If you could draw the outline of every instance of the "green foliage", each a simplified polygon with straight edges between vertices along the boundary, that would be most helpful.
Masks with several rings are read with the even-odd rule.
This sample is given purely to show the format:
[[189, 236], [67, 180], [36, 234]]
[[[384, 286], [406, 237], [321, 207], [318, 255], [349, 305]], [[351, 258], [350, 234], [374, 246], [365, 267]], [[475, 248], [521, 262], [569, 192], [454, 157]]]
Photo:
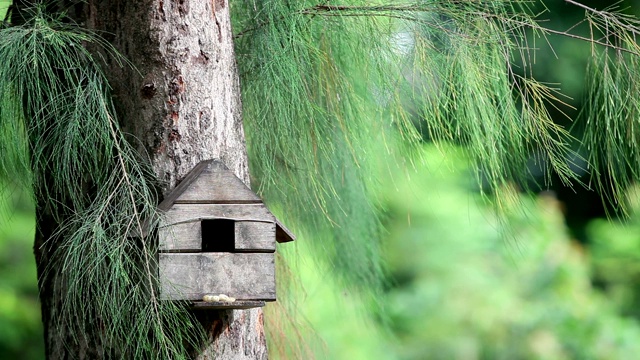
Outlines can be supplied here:
[[37, 289], [37, 277], [32, 248], [34, 227], [33, 207], [28, 203], [28, 199], [15, 187], [4, 187], [10, 191], [0, 193], [0, 198], [5, 206], [0, 208], [0, 219], [10, 220], [0, 222], [0, 359], [18, 359], [33, 360], [44, 358], [44, 347]]
[[[493, 224], [511, 237], [518, 232], [509, 213], [542, 211], [531, 204], [526, 206], [516, 190], [530, 181], [533, 173], [542, 173], [546, 181], [553, 174], [569, 185], [578, 184], [575, 173], [584, 161], [570, 148], [581, 142], [599, 190], [621, 209], [623, 189], [638, 178], [636, 129], [637, 113], [637, 46], [634, 37], [638, 30], [637, 21], [620, 13], [596, 11], [569, 0], [567, 5], [586, 11], [585, 27], [568, 25], [566, 31], [544, 28], [544, 5], [534, 1], [433, 1], [369, 2], [355, 0], [336, 2], [271, 0], [232, 2], [232, 9], [251, 169], [263, 195], [304, 238], [312, 238], [319, 265], [325, 255], [347, 280], [354, 280], [367, 295], [380, 302], [385, 263], [379, 238], [386, 236], [379, 221], [389, 215], [387, 205], [379, 198], [385, 183], [413, 166], [420, 168], [422, 159], [405, 155], [417, 152], [424, 139], [444, 149], [450, 143], [462, 145], [472, 164], [474, 176], [482, 191], [489, 190], [500, 214]], [[511, 326], [506, 318], [500, 332], [521, 331], [523, 336], [492, 335], [485, 324], [473, 330], [486, 339], [500, 339], [509, 344], [530, 340], [528, 329], [538, 329], [542, 340], [552, 338], [560, 350], [549, 357], [595, 355], [607, 340], [594, 334], [611, 326], [618, 329], [623, 347], [629, 345], [625, 337], [638, 331], [608, 311], [599, 319], [593, 311], [585, 315], [595, 328], [577, 326], [581, 315], [573, 312], [566, 297], [551, 305], [562, 310], [557, 328], [542, 301], [523, 304], [535, 309], [540, 326], [528, 323]], [[585, 136], [575, 140], [553, 115], [575, 114], [555, 86], [535, 80], [537, 49], [555, 35], [591, 46], [592, 53], [584, 52], [585, 59], [573, 61], [572, 72], [591, 57], [592, 89], [575, 127], [586, 127]], [[584, 259], [575, 266], [559, 267], [548, 277], [567, 272], [576, 274], [576, 287], [587, 287]], [[454, 252], [467, 246], [461, 239], [459, 246], [443, 249], [449, 262], [470, 260]], [[419, 267], [430, 253], [405, 251], [414, 255], [411, 267]], [[497, 276], [477, 289], [485, 292], [500, 284]], [[529, 267], [551, 255], [536, 254], [525, 260]], [[489, 231], [490, 251], [499, 251], [496, 234]], [[495, 341], [482, 351], [502, 354]], [[580, 338], [573, 343], [567, 334], [575, 327]], [[535, 357], [535, 351], [526, 347], [517, 355]], [[602, 303], [585, 295], [586, 308]], [[583, 28], [591, 29], [590, 38], [579, 31]], [[438, 306], [431, 306], [427, 312], [439, 313]], [[571, 249], [564, 236], [562, 250]], [[521, 277], [534, 276], [525, 272], [516, 272]], [[461, 232], [459, 223], [450, 231]], [[513, 270], [501, 269], [500, 277]], [[520, 292], [534, 291], [523, 286]], [[531, 241], [544, 241], [535, 235]], [[390, 262], [392, 268], [403, 262]], [[409, 204], [414, 197], [402, 199]]]
[[[421, 169], [408, 181], [398, 184], [398, 191], [390, 191], [389, 198], [393, 220], [390, 224], [390, 239], [386, 248], [395, 281], [386, 298], [391, 318], [391, 328], [398, 338], [397, 351], [400, 359], [463, 359], [468, 358], [505, 359], [624, 359], [635, 356], [640, 349], [635, 339], [640, 335], [639, 323], [621, 316], [619, 309], [591, 286], [589, 259], [587, 250], [571, 240], [564, 225], [560, 204], [551, 194], [544, 194], [535, 199], [524, 198], [507, 211], [510, 228], [514, 233], [516, 247], [505, 244], [500, 235], [501, 223], [492, 209], [480, 205], [479, 199], [470, 190], [465, 162], [460, 160], [454, 171]], [[428, 148], [430, 169], [443, 162], [442, 155]]]
[[11, 5], [12, 1], [10, 0], [1, 0], [0, 3], [0, 21], [4, 20], [5, 16], [9, 6]]
[[[419, 1], [390, 3], [350, 0], [337, 4], [324, 1], [232, 1], [237, 54], [243, 90], [245, 124], [253, 174], [260, 192], [294, 224], [301, 236], [315, 238], [314, 247], [331, 261], [368, 301], [380, 301], [385, 277], [381, 219], [397, 210], [380, 196], [384, 185], [412, 166], [421, 167], [421, 148], [423, 140], [432, 140], [445, 150], [450, 143], [463, 145], [474, 167], [473, 177], [493, 194], [505, 219], [521, 200], [512, 184], [526, 184], [533, 161], [547, 177], [554, 172], [565, 182], [573, 181], [569, 133], [551, 120], [550, 110], [562, 112], [562, 99], [554, 88], [533, 78], [536, 42], [549, 33], [579, 38], [593, 44], [593, 90], [583, 114], [589, 158], [599, 177], [597, 184], [618, 204], [625, 188], [639, 176], [635, 168], [640, 158], [636, 137], [638, 50], [634, 37], [638, 23], [630, 18], [569, 2], [584, 9], [593, 33], [591, 39], [542, 27], [529, 1]], [[49, 274], [54, 280], [56, 297], [63, 305], [57, 319], [77, 336], [69, 341], [83, 342], [82, 334], [103, 328], [101, 350], [123, 356], [176, 358], [184, 355], [182, 341], [197, 332], [178, 307], [157, 301], [154, 275], [154, 250], [145, 240], [148, 229], [154, 228], [156, 196], [149, 171], [121, 135], [108, 94], [108, 86], [93, 55], [84, 47], [87, 42], [122, 61], [107, 44], [94, 35], [45, 17], [37, 6], [33, 19], [24, 26], [0, 29], [0, 179], [17, 179], [41, 201], [39, 213], [63, 224], [47, 244], [53, 255]], [[514, 328], [498, 315], [477, 326], [478, 336], [515, 343], [529, 338], [504, 336]], [[585, 288], [582, 261], [540, 277]], [[576, 314], [560, 300], [561, 326], [551, 329], [549, 323], [541, 320], [542, 339], [576, 326]], [[496, 284], [476, 278], [471, 270], [459, 278], [437, 267], [437, 258], [428, 270], [457, 280], [478, 279], [477, 293], [485, 292]], [[498, 253], [495, 233], [483, 228], [485, 244], [471, 243], [469, 253]], [[465, 243], [459, 243], [459, 255], [429, 245], [446, 260], [466, 262]], [[437, 295], [425, 298], [440, 307], [439, 293], [462, 297], [452, 289], [442, 289], [420, 282]], [[539, 275], [532, 264], [547, 259], [548, 254], [536, 253], [521, 276]], [[572, 343], [562, 343], [562, 350], [549, 356], [581, 355]], [[502, 323], [501, 334], [494, 334], [487, 323]], [[516, 290], [525, 293], [541, 290], [534, 284]], [[582, 340], [598, 343], [589, 328]], [[482, 351], [492, 354], [503, 351], [490, 346]], [[411, 256], [429, 258], [430, 253], [417, 252]], [[398, 293], [402, 302], [417, 299]], [[576, 281], [559, 276], [576, 273]], [[440, 321], [433, 306], [434, 317], [423, 321]], [[438, 343], [445, 353], [453, 348]], [[525, 321], [525, 329], [538, 328]], [[536, 315], [546, 320], [544, 310]]]
[[601, 42], [609, 46], [592, 48], [593, 61], [591, 65], [589, 91], [582, 113], [585, 123], [585, 145], [588, 149], [590, 164], [598, 175], [594, 177], [596, 186], [619, 209], [625, 211], [624, 202], [620, 201], [629, 185], [638, 180], [638, 164], [640, 160], [640, 149], [637, 144], [640, 131], [638, 120], [639, 103], [636, 97], [639, 87], [637, 81], [640, 70], [640, 47], [636, 41], [636, 33], [640, 22], [632, 16], [586, 8], [586, 17], [591, 33], [592, 39], [603, 39]]
[[[383, 162], [390, 157], [375, 146], [377, 142], [393, 143], [394, 135], [389, 133], [389, 127], [396, 126], [411, 132], [415, 141], [417, 136], [408, 119], [394, 116], [395, 109], [386, 110], [376, 103], [386, 103], [392, 94], [385, 94], [388, 80], [380, 77], [388, 48], [384, 38], [371, 37], [389, 23], [369, 18], [328, 18], [301, 13], [302, 9], [316, 3], [307, 1], [293, 2], [269, 1], [257, 5], [252, 2], [233, 2], [234, 27], [241, 33], [236, 40], [236, 50], [243, 88], [243, 111], [252, 171], [259, 191], [273, 204], [278, 203], [299, 233], [322, 233], [327, 242], [318, 242], [318, 249], [330, 257], [349, 279], [361, 286], [379, 288], [382, 269], [379, 260], [379, 245], [377, 240], [380, 228], [375, 206], [376, 174], [377, 161]], [[388, 76], [398, 77], [397, 73]]]
[[52, 329], [66, 329], [66, 341], [75, 344], [92, 343], [98, 357], [110, 356], [140, 358], [182, 358], [187, 356], [185, 346], [198, 344], [200, 332], [180, 304], [158, 301], [156, 251], [148, 233], [155, 227], [158, 217], [156, 210], [157, 200], [151, 171], [126, 141], [116, 122], [106, 80], [97, 61], [86, 48], [86, 44], [97, 46], [110, 56], [122, 60], [111, 46], [92, 34], [44, 15], [40, 7], [34, 7], [31, 20], [24, 25], [0, 30], [0, 123], [3, 151], [11, 156], [3, 157], [0, 169], [0, 179], [17, 181], [38, 199], [38, 213], [41, 218], [52, 217], [59, 225], [43, 246], [49, 260], [42, 280], [51, 285], [49, 301], [61, 304], [54, 309]]
[[618, 221], [614, 222], [603, 219], [594, 220], [588, 227], [588, 234], [590, 239], [592, 252], [592, 267], [594, 282], [603, 288], [609, 299], [623, 310], [625, 314], [640, 319], [640, 312], [637, 305], [640, 299], [640, 188], [636, 185], [627, 189], [627, 206], [630, 211], [630, 218], [624, 222]]
[[[527, 163], [534, 157], [547, 175], [554, 171], [566, 182], [572, 178], [569, 161], [568, 133], [551, 120], [547, 106], [557, 106], [560, 100], [554, 89], [535, 81], [530, 75], [531, 56], [525, 35], [527, 29], [539, 29], [525, 2], [513, 1], [478, 2], [436, 1], [373, 4], [358, 0], [334, 4], [318, 1], [296, 1], [234, 2], [232, 10], [243, 93], [245, 125], [253, 174], [259, 181], [261, 194], [284, 209], [287, 217], [311, 232], [327, 234], [319, 246], [347, 276], [375, 288], [381, 273], [379, 238], [379, 206], [376, 199], [377, 185], [390, 164], [399, 160], [401, 153], [412, 152], [424, 137], [442, 143], [464, 143], [478, 170], [478, 180], [498, 192], [510, 181], [524, 182], [528, 178]], [[525, 75], [516, 75], [515, 66], [523, 66]]]
[[[233, 2], [232, 9], [243, 96], [244, 114], [252, 172], [264, 197], [277, 205], [300, 232], [322, 234], [317, 249], [328, 256], [345, 277], [374, 290], [380, 289], [384, 263], [380, 258], [380, 218], [379, 183], [393, 171], [387, 163], [402, 162], [424, 139], [440, 144], [461, 144], [470, 157], [482, 192], [488, 190], [498, 209], [505, 210], [516, 199], [513, 184], [526, 186], [534, 173], [542, 173], [548, 182], [552, 174], [568, 185], [580, 184], [574, 172], [583, 160], [570, 146], [583, 141], [596, 184], [611, 203], [619, 205], [623, 189], [639, 177], [636, 169], [640, 151], [636, 142], [637, 47], [635, 39], [638, 21], [621, 13], [594, 10], [570, 0], [568, 5], [585, 11], [585, 22], [592, 31], [586, 38], [573, 27], [565, 32], [544, 27], [542, 15], [548, 9], [534, 1], [425, 1], [375, 2], [354, 0], [341, 2], [272, 0]], [[593, 89], [577, 125], [587, 128], [584, 139], [574, 139], [551, 115], [573, 111], [556, 88], [533, 78], [537, 47], [553, 34], [591, 45]]]
[[[515, 233], [517, 247], [504, 243], [501, 234], [501, 224], [493, 207], [486, 206], [474, 190], [473, 172], [459, 149], [428, 147], [423, 150], [424, 165], [385, 186], [389, 234], [384, 243], [384, 251], [393, 280], [380, 299], [390, 317], [383, 323], [373, 316], [359, 292], [346, 288], [326, 274], [330, 266], [320, 261], [322, 271], [310, 264], [317, 255], [313, 249], [299, 242], [297, 250], [285, 249], [285, 257], [294, 260], [294, 270], [305, 284], [305, 291], [297, 294], [299, 310], [317, 331], [315, 335], [323, 339], [324, 345], [310, 336], [310, 343], [319, 358], [340, 359], [631, 359], [640, 351], [637, 339], [640, 334], [640, 323], [624, 316], [624, 310], [591, 285], [590, 257], [586, 249], [571, 240], [564, 225], [559, 202], [549, 193], [535, 198], [522, 197], [505, 213]], [[629, 256], [628, 247], [612, 257], [622, 265], [610, 274], [626, 277], [628, 268], [624, 259]]]

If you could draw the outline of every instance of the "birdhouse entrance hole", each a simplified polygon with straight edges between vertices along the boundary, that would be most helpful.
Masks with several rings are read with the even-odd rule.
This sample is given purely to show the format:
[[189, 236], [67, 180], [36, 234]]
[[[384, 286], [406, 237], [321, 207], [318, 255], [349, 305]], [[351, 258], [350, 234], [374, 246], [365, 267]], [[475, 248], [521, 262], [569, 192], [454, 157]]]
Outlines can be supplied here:
[[224, 219], [205, 219], [201, 221], [202, 239], [202, 251], [207, 252], [235, 252], [235, 221]]

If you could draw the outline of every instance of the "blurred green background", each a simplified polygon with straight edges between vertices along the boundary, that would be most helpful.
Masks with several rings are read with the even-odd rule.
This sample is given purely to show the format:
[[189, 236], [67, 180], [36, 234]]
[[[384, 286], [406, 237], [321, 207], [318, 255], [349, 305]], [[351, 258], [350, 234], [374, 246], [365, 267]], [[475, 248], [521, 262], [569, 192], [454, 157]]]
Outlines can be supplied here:
[[34, 258], [32, 249], [35, 226], [34, 219], [34, 209], [26, 197], [22, 195], [17, 187], [8, 184], [0, 185], [0, 199], [10, 207], [0, 206], [0, 359], [40, 359], [44, 357], [44, 348], [37, 287], [37, 277]]
[[[426, 143], [423, 150], [424, 161], [406, 173], [400, 172], [387, 182], [381, 195], [388, 233], [383, 245], [389, 266], [389, 285], [379, 299], [370, 299], [331, 278], [330, 264], [307, 246], [304, 238], [278, 249], [290, 266], [294, 284], [289, 297], [300, 320], [294, 331], [283, 327], [274, 304], [266, 306], [272, 357], [305, 358], [311, 353], [319, 358], [338, 359], [635, 359], [640, 353], [640, 187], [629, 189], [628, 197], [634, 211], [626, 222], [604, 218], [605, 210], [596, 193], [578, 188], [569, 189], [553, 184], [552, 189], [532, 194], [513, 193], [523, 200], [506, 211], [506, 218], [499, 218], [479, 195], [467, 160], [458, 148], [436, 148]], [[37, 281], [32, 249], [34, 227], [33, 206], [9, 183], [0, 189], [0, 198], [8, 199], [9, 208], [0, 208], [0, 359], [43, 359], [42, 335], [37, 298]], [[538, 39], [535, 72], [538, 80], [561, 84], [561, 90], [571, 98], [567, 101], [578, 107], [583, 96], [586, 61], [590, 45], [563, 38], [551, 37], [553, 53], [542, 39]], [[546, 4], [552, 12], [541, 16], [552, 20], [546, 25], [563, 31], [581, 20], [584, 13], [559, 1]], [[300, 342], [292, 353], [278, 348], [281, 341]], [[624, 2], [630, 12], [640, 7], [636, 2]], [[0, 0], [0, 18], [10, 2]], [[599, 7], [601, 2], [591, 1], [584, 4]]]
[[458, 150], [425, 146], [427, 163], [408, 178], [396, 181], [386, 194], [389, 232], [385, 249], [392, 281], [379, 303], [387, 314], [384, 318], [367, 310], [372, 308], [364, 298], [333, 281], [328, 270], [315, 268], [316, 256], [308, 252], [302, 238], [295, 249], [280, 247], [288, 259], [295, 259], [293, 272], [300, 276], [303, 287], [296, 292], [297, 307], [315, 330], [304, 334], [319, 358], [337, 359], [635, 359], [640, 353], [640, 324], [638, 320], [638, 284], [640, 272], [640, 218], [635, 215], [625, 224], [599, 219], [588, 222], [590, 244], [586, 246], [576, 241], [565, 224], [563, 213], [565, 207], [551, 191], [523, 198], [524, 203], [514, 203], [505, 220], [496, 217], [494, 211], [473, 191], [474, 185], [467, 163]]
[[[32, 248], [35, 228], [34, 215], [34, 209], [28, 198], [21, 193], [19, 188], [10, 184], [0, 184], [0, 205], [0, 223], [0, 359], [44, 359], [44, 346], [37, 287], [37, 276]], [[5, 13], [11, 1], [0, 0], [0, 20], [4, 18]]]
[[[628, 200], [633, 210], [628, 219], [607, 218], [608, 206], [602, 202], [600, 194], [580, 187], [568, 188], [556, 181], [529, 194], [512, 189], [516, 199], [503, 218], [497, 217], [493, 208], [480, 197], [468, 161], [460, 149], [438, 147], [426, 143], [424, 150], [425, 163], [406, 173], [397, 173], [386, 185], [381, 206], [386, 212], [388, 235], [384, 240], [390, 283], [384, 294], [374, 302], [331, 277], [330, 265], [318, 259], [301, 238], [292, 246], [279, 247], [301, 285], [292, 287], [295, 308], [306, 322], [297, 329], [298, 337], [282, 326], [271, 325], [273, 337], [281, 336], [291, 341], [304, 338], [307, 347], [288, 349], [274, 340], [270, 350], [276, 358], [306, 358], [308, 353], [327, 359], [634, 359], [640, 356], [640, 186], [628, 189]], [[576, 118], [586, 93], [585, 82], [591, 48], [589, 44], [564, 37], [531, 38], [530, 46], [536, 49], [533, 66], [535, 79], [556, 85], [567, 97], [562, 100], [575, 108], [561, 107], [565, 113]], [[547, 2], [543, 25], [559, 31], [567, 30], [583, 20], [585, 12], [563, 1]], [[569, 128], [578, 139], [582, 131], [558, 111], [551, 109], [555, 121]], [[618, 8], [636, 16], [640, 13], [640, 1], [617, 2]], [[587, 185], [591, 176], [582, 169], [587, 164], [578, 162], [575, 170]], [[600, 9], [611, 4], [598, 1], [579, 1], [585, 5]], [[588, 35], [588, 27], [583, 23], [575, 28]], [[531, 178], [533, 189], [543, 178]], [[274, 304], [268, 311], [278, 314]]]

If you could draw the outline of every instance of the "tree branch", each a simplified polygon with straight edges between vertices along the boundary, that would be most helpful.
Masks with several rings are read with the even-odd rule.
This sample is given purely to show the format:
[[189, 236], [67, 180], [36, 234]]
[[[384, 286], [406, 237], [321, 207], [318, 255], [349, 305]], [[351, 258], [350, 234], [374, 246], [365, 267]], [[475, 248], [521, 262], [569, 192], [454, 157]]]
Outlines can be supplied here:
[[[404, 14], [397, 14], [404, 12], [425, 12], [438, 10], [432, 6], [417, 4], [393, 5], [381, 5], [361, 6], [339, 5], [320, 4], [294, 12], [295, 14], [327, 16], [348, 16], [352, 17], [365, 16], [394, 18], [422, 23], [426, 23], [417, 18]], [[599, 45], [619, 51], [638, 56], [640, 56], [640, 52], [632, 50], [607, 42], [579, 35], [573, 34], [567, 31], [562, 31], [546, 28], [533, 23], [502, 17], [496, 14], [478, 12], [477, 15], [489, 18], [494, 18], [515, 24], [521, 26], [551, 34], [562, 36]], [[616, 17], [605, 11], [600, 11], [589, 7], [572, 0], [564, 0], [568, 3], [582, 8], [589, 12], [593, 13], [613, 23], [620, 28], [631, 33], [640, 35], [640, 31], [635, 26], [622, 22]], [[255, 26], [241, 31], [234, 36], [235, 40], [248, 33], [259, 29], [270, 23], [270, 21], [264, 21], [259, 23]]]
[[584, 9], [590, 12], [596, 13], [602, 15], [602, 12], [595, 9], [589, 7], [585, 5], [572, 0], [565, 0], [565, 2], [579, 7]]

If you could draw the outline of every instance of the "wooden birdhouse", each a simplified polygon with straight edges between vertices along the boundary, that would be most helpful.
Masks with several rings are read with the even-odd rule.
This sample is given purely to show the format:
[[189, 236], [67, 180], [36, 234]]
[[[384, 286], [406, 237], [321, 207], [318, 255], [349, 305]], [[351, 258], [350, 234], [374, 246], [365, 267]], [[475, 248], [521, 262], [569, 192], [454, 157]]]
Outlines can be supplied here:
[[245, 308], [263, 306], [265, 301], [276, 301], [275, 272], [274, 256], [277, 242], [286, 242], [294, 240], [294, 236], [282, 225], [266, 207], [257, 195], [219, 161], [210, 160], [199, 163], [165, 199], [159, 206], [163, 216], [159, 231], [159, 258], [160, 298], [166, 300], [191, 300], [193, 307], [216, 308]]

